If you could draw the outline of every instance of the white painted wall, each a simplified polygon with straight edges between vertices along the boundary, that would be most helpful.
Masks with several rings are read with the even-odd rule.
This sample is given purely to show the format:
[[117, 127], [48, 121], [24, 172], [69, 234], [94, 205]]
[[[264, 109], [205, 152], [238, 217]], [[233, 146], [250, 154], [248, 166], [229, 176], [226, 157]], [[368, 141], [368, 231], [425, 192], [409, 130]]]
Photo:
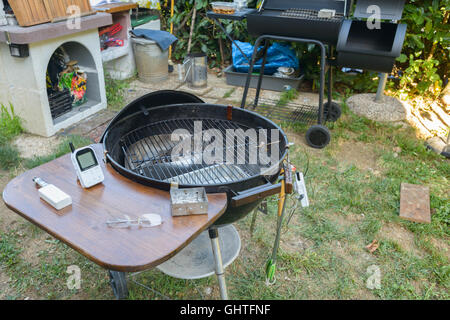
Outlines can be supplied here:
[[7, 23], [6, 17], [5, 17], [3, 1], [1, 0], [0, 1], [0, 25], [6, 25]]
[[[29, 45], [30, 56], [26, 58], [11, 57], [9, 50], [9, 45], [0, 42], [0, 103], [7, 104], [11, 103], [14, 107], [16, 114], [24, 120], [23, 126], [27, 132], [48, 137], [53, 135], [58, 131], [67, 127], [107, 107], [102, 59], [100, 53], [100, 47], [97, 28], [88, 31], [48, 40]], [[46, 88], [46, 70], [51, 56], [58, 47], [67, 42], [76, 42], [84, 46], [91, 54], [95, 62], [95, 67], [98, 73], [95, 77], [88, 77], [88, 82], [97, 78], [96, 86], [99, 92], [99, 97], [95, 105], [73, 114], [70, 118], [54, 123], [51, 115]]]

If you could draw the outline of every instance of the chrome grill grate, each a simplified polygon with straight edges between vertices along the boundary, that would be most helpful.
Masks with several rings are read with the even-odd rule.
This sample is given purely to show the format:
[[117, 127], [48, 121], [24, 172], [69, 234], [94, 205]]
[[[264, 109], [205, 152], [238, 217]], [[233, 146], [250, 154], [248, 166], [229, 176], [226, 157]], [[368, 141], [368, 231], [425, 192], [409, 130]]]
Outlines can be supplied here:
[[295, 8], [293, 9], [288, 9], [284, 11], [280, 14], [281, 17], [298, 19], [308, 20], [321, 21], [330, 21], [334, 22], [342, 20], [344, 17], [344, 15], [340, 13], [336, 13], [334, 17], [328, 18], [320, 17], [318, 16], [319, 12], [318, 10], [303, 9]]
[[[267, 166], [249, 163], [250, 153], [259, 148], [266, 148], [269, 157], [271, 149], [268, 144], [279, 144], [279, 141], [270, 142], [270, 133], [267, 139], [267, 145], [263, 145], [250, 137], [243, 134], [248, 128], [231, 121], [212, 119], [175, 119], [154, 123], [134, 130], [122, 137], [119, 144], [124, 155], [124, 162], [126, 168], [140, 175], [165, 182], [177, 182], [184, 185], [202, 185], [225, 184], [242, 180], [260, 174]], [[224, 142], [222, 153], [223, 159], [217, 163], [207, 164], [201, 159], [202, 155], [193, 151], [189, 154], [173, 155], [172, 152], [179, 142], [170, 141], [172, 132], [177, 129], [186, 129], [191, 136], [191, 143], [193, 147], [194, 127], [196, 121], [201, 121], [203, 131], [211, 129], [218, 130], [225, 138], [228, 130], [242, 129], [244, 131], [233, 131], [235, 134], [234, 141], [230, 147]], [[234, 160], [232, 164], [226, 156], [230, 151]], [[207, 143], [203, 143], [202, 150]]]
[[180, 184], [188, 185], [191, 184], [195, 185], [214, 184], [223, 184], [234, 181], [246, 179], [250, 177], [249, 173], [244, 172], [239, 166], [233, 165], [228, 165], [222, 164], [220, 165], [214, 165], [176, 176], [172, 178], [168, 179], [168, 182], [176, 182]]

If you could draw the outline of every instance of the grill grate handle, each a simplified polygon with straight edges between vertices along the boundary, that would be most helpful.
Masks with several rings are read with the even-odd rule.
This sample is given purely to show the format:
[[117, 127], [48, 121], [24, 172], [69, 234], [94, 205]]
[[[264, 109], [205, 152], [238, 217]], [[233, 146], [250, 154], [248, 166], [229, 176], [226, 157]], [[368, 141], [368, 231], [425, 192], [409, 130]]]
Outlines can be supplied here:
[[231, 203], [233, 207], [237, 207], [257, 201], [273, 195], [281, 193], [281, 183], [275, 184], [267, 183], [267, 184], [253, 188], [247, 190], [242, 192], [239, 192], [238, 195], [231, 198]]

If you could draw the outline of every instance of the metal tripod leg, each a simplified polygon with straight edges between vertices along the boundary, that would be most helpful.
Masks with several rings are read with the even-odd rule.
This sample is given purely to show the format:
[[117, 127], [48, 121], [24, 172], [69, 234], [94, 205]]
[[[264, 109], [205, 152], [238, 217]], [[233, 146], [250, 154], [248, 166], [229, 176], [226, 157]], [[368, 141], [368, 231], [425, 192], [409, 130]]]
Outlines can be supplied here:
[[215, 261], [215, 272], [218, 279], [221, 298], [223, 300], [228, 300], [228, 296], [225, 278], [222, 257], [219, 242], [218, 232], [217, 228], [210, 228], [209, 231], [209, 235], [211, 242], [213, 253]]

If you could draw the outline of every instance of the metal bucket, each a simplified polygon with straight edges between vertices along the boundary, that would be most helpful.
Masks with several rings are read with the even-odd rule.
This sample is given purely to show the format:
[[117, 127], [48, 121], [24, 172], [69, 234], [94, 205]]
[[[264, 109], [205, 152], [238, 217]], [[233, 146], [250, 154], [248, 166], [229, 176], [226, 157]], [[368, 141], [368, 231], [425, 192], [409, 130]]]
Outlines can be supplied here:
[[193, 88], [203, 88], [207, 86], [207, 58], [206, 54], [200, 53], [193, 53], [187, 55], [184, 61], [186, 80], [188, 84], [188, 87]]
[[157, 44], [153, 41], [140, 38], [132, 38], [134, 52], [139, 80], [146, 83], [164, 81], [168, 79], [168, 50], [163, 52]]

